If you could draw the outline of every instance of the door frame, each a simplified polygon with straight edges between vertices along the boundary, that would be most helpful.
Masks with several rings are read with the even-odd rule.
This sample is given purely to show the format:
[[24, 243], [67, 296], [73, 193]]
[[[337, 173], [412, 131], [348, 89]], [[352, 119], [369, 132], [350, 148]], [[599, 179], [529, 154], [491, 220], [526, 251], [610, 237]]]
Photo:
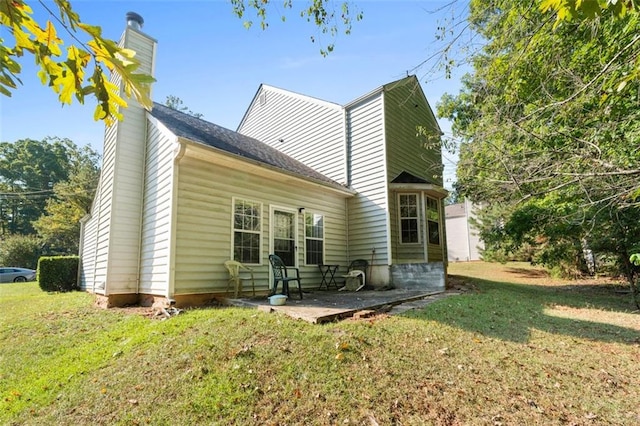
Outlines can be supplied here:
[[287, 207], [276, 205], [270, 205], [269, 216], [269, 254], [274, 253], [274, 240], [275, 236], [274, 229], [274, 217], [276, 211], [284, 213], [292, 214], [294, 225], [293, 229], [294, 235], [294, 265], [291, 266], [297, 268], [299, 267], [299, 249], [300, 245], [299, 236], [299, 212], [297, 208]]

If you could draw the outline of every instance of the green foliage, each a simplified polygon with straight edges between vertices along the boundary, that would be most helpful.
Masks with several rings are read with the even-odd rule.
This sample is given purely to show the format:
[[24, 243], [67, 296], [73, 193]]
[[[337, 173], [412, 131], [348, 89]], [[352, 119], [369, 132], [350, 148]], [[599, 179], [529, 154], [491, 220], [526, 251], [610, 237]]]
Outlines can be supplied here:
[[[584, 270], [583, 248], [620, 258], [620, 272], [626, 274], [630, 248], [637, 244], [639, 208], [635, 195], [640, 187], [640, 152], [637, 148], [640, 137], [640, 111], [637, 107], [637, 94], [640, 89], [640, 79], [628, 77], [636, 73], [640, 49], [640, 17], [634, 5], [630, 13], [604, 13], [597, 19], [568, 19], [564, 14], [561, 25], [527, 1], [500, 1], [476, 0], [471, 3], [469, 24], [485, 41], [482, 50], [471, 57], [474, 72], [463, 79], [463, 89], [458, 96], [444, 96], [438, 106], [438, 115], [451, 119], [455, 136], [461, 138], [457, 188], [464, 197], [503, 209], [502, 227], [495, 228], [495, 218], [490, 218], [484, 228], [492, 249], [499, 246], [505, 256], [525, 247], [533, 247], [532, 259], [564, 272]], [[594, 12], [586, 2], [562, 2], [546, 1], [543, 8], [576, 7], [589, 15]]]
[[165, 102], [165, 105], [170, 108], [190, 115], [196, 118], [202, 118], [204, 114], [192, 112], [183, 102], [178, 96], [168, 95]]
[[605, 15], [612, 15], [616, 17], [623, 17], [628, 13], [638, 13], [640, 10], [640, 3], [636, 0], [540, 0], [540, 9], [545, 12], [551, 10], [556, 13], [556, 26], [565, 21], [591, 19]]
[[[299, 16], [319, 29], [322, 35], [329, 35], [334, 40], [339, 33], [350, 34], [352, 29], [353, 22], [363, 20], [363, 13], [355, 8], [350, 2], [346, 1], [339, 3], [333, 0], [311, 0], [296, 3], [291, 0], [284, 0], [284, 3], [271, 0], [230, 0], [235, 15], [244, 20], [244, 25], [247, 29], [252, 27], [256, 19], [263, 31], [269, 27], [269, 15], [274, 14], [279, 15], [281, 21], [285, 21], [287, 11], [293, 9], [294, 4], [299, 5], [306, 3], [299, 9]], [[325, 47], [321, 47], [320, 52], [325, 57], [334, 50], [334, 44], [330, 43]], [[309, 38], [314, 43], [319, 40], [313, 35]]]
[[47, 292], [66, 292], [78, 289], [77, 274], [78, 274], [79, 256], [48, 256], [46, 257], [41, 257], [38, 262], [38, 268], [37, 279], [41, 289]]
[[[109, 82], [105, 75], [105, 70], [120, 76], [126, 97], [134, 96], [144, 106], [150, 109], [149, 86], [154, 80], [151, 76], [134, 73], [139, 65], [132, 50], [121, 48], [115, 41], [104, 38], [101, 33], [101, 28], [83, 23], [68, 0], [53, 0], [52, 8], [43, 2], [38, 3], [52, 19], [42, 23], [36, 22], [33, 17], [33, 11], [29, 4], [34, 2], [22, 0], [0, 1], [0, 27], [5, 28], [10, 40], [0, 39], [0, 53], [2, 57], [0, 64], [0, 93], [6, 96], [11, 96], [11, 91], [17, 89], [21, 67], [18, 61], [25, 53], [32, 54], [39, 68], [38, 77], [43, 85], [48, 85], [58, 96], [59, 101], [63, 104], [71, 104], [74, 97], [81, 105], [85, 100], [85, 96], [90, 95], [94, 96], [97, 102], [94, 118], [109, 124], [115, 119], [122, 119], [119, 108], [127, 106], [113, 83]], [[74, 41], [63, 51], [64, 40], [58, 35], [62, 30]], [[91, 74], [89, 66], [94, 66]]]
[[[0, 235], [13, 234], [31, 235], [37, 229], [49, 244], [52, 235], [58, 231], [56, 227], [50, 227], [51, 223], [38, 224], [38, 220], [49, 208], [54, 209], [53, 203], [70, 203], [60, 208], [68, 210], [80, 209], [87, 213], [92, 199], [97, 177], [98, 154], [89, 147], [79, 148], [69, 139], [47, 138], [41, 141], [26, 139], [17, 141], [13, 143], [5, 142], [0, 143]], [[68, 227], [77, 226], [77, 217], [84, 214], [76, 213], [62, 216], [58, 221]]]
[[36, 269], [38, 263], [38, 259], [42, 253], [43, 241], [35, 235], [6, 235], [0, 238], [0, 266], [9, 266], [22, 267], [32, 269]]
[[53, 187], [53, 195], [47, 199], [44, 214], [32, 224], [47, 245], [49, 254], [77, 254], [79, 247], [80, 220], [89, 213], [99, 178], [99, 170], [97, 165], [98, 155], [87, 146], [73, 160], [70, 169], [70, 175], [67, 180], [56, 183]]

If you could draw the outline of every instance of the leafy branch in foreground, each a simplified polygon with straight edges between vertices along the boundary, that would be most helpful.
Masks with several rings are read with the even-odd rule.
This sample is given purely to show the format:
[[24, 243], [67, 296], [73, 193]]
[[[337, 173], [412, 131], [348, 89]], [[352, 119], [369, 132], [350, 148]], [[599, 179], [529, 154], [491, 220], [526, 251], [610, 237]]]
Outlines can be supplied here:
[[[58, 96], [59, 101], [63, 104], [71, 104], [74, 97], [81, 104], [85, 102], [85, 97], [91, 95], [97, 100], [93, 119], [110, 124], [116, 119], [122, 119], [119, 108], [127, 105], [114, 84], [108, 80], [105, 71], [119, 75], [122, 81], [125, 96], [129, 98], [133, 95], [145, 108], [150, 108], [149, 86], [154, 80], [151, 76], [135, 72], [139, 65], [132, 50], [119, 47], [116, 42], [103, 37], [99, 27], [82, 23], [78, 14], [73, 10], [68, 0], [53, 0], [55, 11], [40, 0], [39, 4], [44, 8], [51, 19], [42, 25], [34, 20], [32, 9], [26, 0], [0, 0], [0, 27], [6, 28], [13, 40], [7, 41], [0, 38], [0, 93], [6, 96], [11, 96], [13, 90], [17, 89], [20, 79], [21, 67], [17, 60], [26, 53], [32, 54], [39, 69], [38, 76], [43, 85], [48, 85]], [[64, 43], [58, 34], [60, 27], [75, 41], [65, 49], [61, 49]], [[88, 39], [85, 43], [79, 39], [83, 36]]]
[[[299, 13], [300, 17], [315, 25], [323, 35], [329, 34], [333, 39], [341, 32], [347, 35], [351, 33], [353, 22], [362, 20], [363, 12], [354, 9], [348, 1], [337, 4], [332, 0], [308, 0]], [[268, 18], [270, 11], [279, 15], [282, 21], [286, 20], [285, 11], [293, 8], [294, 0], [285, 0], [277, 3], [272, 0], [229, 0], [232, 5], [234, 14], [239, 18], [246, 18], [243, 25], [247, 28], [253, 27], [254, 22], [251, 18], [247, 18], [248, 9], [252, 11], [262, 30], [267, 29], [269, 25]], [[334, 44], [331, 43], [319, 50], [324, 57], [334, 50]], [[310, 36], [311, 41], [316, 43], [316, 36]]]

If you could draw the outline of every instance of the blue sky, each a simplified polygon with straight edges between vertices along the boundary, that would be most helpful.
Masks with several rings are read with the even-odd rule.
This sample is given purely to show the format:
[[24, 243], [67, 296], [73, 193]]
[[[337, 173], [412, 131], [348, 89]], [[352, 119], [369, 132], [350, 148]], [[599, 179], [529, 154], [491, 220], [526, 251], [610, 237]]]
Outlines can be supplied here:
[[[452, 79], [444, 79], [444, 70], [434, 70], [430, 64], [414, 69], [441, 48], [443, 44], [436, 40], [437, 26], [446, 25], [446, 19], [464, 12], [465, 2], [440, 10], [448, 1], [352, 1], [364, 13], [364, 20], [354, 23], [351, 35], [340, 34], [334, 41], [336, 49], [327, 57], [320, 56], [319, 49], [333, 40], [320, 34], [313, 25], [298, 17], [297, 13], [306, 2], [294, 0], [294, 6], [283, 23], [274, 12], [269, 21], [269, 28], [263, 32], [257, 24], [248, 31], [232, 12], [231, 4], [223, 0], [179, 1], [168, 0], [124, 1], [76, 0], [72, 3], [84, 22], [101, 26], [106, 37], [118, 40], [124, 28], [126, 11], [136, 11], [145, 19], [143, 31], [158, 40], [153, 100], [163, 103], [168, 95], [178, 96], [194, 112], [202, 113], [207, 121], [235, 130], [261, 83], [267, 84], [340, 104], [344, 104], [386, 83], [406, 76], [408, 72], [417, 75], [433, 110], [444, 92], [458, 93], [460, 72], [454, 73]], [[93, 121], [94, 102], [91, 98], [83, 105], [61, 106], [53, 92], [39, 83], [31, 56], [25, 56], [21, 62], [23, 85], [9, 98], [0, 95], [0, 140], [12, 142], [23, 138], [40, 139], [49, 136], [68, 138], [80, 146], [89, 145], [102, 153], [103, 123]], [[445, 178], [449, 187], [455, 174], [455, 158], [444, 152]], [[31, 1], [40, 23], [47, 19], [40, 5]], [[449, 123], [439, 119], [442, 130], [449, 132]], [[317, 39], [316, 44], [310, 41], [311, 35]]]

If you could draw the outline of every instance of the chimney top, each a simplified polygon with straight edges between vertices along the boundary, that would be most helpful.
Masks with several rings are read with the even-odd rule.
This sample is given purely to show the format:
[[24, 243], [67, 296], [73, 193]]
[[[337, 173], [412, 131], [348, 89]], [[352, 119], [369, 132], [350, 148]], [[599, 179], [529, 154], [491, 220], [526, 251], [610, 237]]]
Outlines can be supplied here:
[[144, 20], [141, 15], [131, 11], [126, 13], [126, 17], [127, 25], [132, 28], [138, 30], [142, 28], [144, 21]]

